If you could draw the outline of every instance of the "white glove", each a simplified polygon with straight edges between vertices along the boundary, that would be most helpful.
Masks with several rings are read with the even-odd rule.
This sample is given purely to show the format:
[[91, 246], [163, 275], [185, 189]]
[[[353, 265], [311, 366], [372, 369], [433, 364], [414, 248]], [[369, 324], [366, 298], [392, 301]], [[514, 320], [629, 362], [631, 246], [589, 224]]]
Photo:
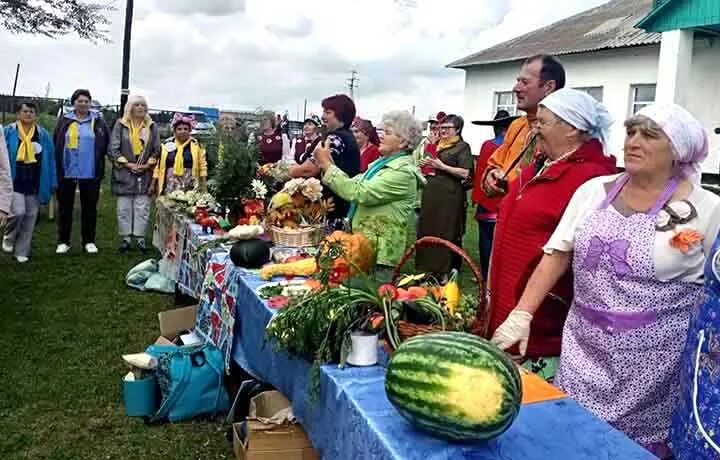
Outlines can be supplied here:
[[519, 349], [522, 356], [526, 354], [530, 332], [530, 327], [533, 316], [531, 313], [515, 309], [510, 313], [508, 317], [497, 329], [490, 341], [503, 350], [507, 350], [514, 345], [519, 342]]

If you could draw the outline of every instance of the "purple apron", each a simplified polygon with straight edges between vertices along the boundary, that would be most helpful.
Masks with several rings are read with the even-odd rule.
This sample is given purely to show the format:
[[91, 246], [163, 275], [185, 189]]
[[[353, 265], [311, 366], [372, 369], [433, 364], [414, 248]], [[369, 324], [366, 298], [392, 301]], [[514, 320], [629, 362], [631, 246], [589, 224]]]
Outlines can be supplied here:
[[665, 452], [673, 405], [678, 393], [680, 358], [687, 332], [690, 312], [702, 296], [702, 285], [680, 281], [661, 281], [657, 279], [654, 258], [656, 234], [655, 220], [657, 214], [672, 196], [680, 181], [672, 178], [649, 213], [636, 213], [626, 217], [609, 208], [630, 177], [625, 175], [618, 179], [599, 208], [590, 214], [576, 236], [573, 260], [575, 297], [564, 328], [561, 357], [556, 382], [565, 391], [585, 407], [657, 454]]

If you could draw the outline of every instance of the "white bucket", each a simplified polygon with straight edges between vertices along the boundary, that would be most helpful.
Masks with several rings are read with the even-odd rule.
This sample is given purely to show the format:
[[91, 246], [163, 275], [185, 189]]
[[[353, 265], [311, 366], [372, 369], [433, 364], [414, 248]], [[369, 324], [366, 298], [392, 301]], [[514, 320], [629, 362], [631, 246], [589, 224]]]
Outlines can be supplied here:
[[361, 332], [353, 332], [351, 335], [351, 351], [347, 358], [347, 363], [356, 366], [372, 366], [378, 363], [378, 335]]

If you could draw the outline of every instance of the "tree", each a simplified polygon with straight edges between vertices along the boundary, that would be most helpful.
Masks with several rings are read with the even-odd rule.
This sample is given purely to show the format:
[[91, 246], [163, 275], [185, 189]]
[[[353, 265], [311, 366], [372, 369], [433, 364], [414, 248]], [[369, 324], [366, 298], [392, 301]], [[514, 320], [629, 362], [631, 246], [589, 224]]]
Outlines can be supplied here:
[[82, 38], [95, 42], [99, 40], [108, 41], [108, 31], [107, 27], [110, 23], [106, 14], [115, 9], [110, 4], [105, 4], [75, 0], [0, 0], [0, 26], [14, 33], [21, 33], [38, 34], [53, 38], [75, 32]]

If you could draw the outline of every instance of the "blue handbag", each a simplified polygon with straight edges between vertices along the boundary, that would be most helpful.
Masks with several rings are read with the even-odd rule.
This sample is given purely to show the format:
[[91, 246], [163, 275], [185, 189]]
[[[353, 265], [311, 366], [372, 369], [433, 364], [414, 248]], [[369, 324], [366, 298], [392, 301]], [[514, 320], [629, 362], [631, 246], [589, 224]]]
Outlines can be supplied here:
[[150, 421], [168, 420], [173, 422], [185, 420], [199, 415], [226, 412], [230, 406], [230, 400], [223, 384], [224, 374], [224, 358], [220, 350], [209, 344], [195, 346], [152, 345], [145, 351], [159, 360], [156, 374], [162, 395], [162, 401], [159, 409]]

